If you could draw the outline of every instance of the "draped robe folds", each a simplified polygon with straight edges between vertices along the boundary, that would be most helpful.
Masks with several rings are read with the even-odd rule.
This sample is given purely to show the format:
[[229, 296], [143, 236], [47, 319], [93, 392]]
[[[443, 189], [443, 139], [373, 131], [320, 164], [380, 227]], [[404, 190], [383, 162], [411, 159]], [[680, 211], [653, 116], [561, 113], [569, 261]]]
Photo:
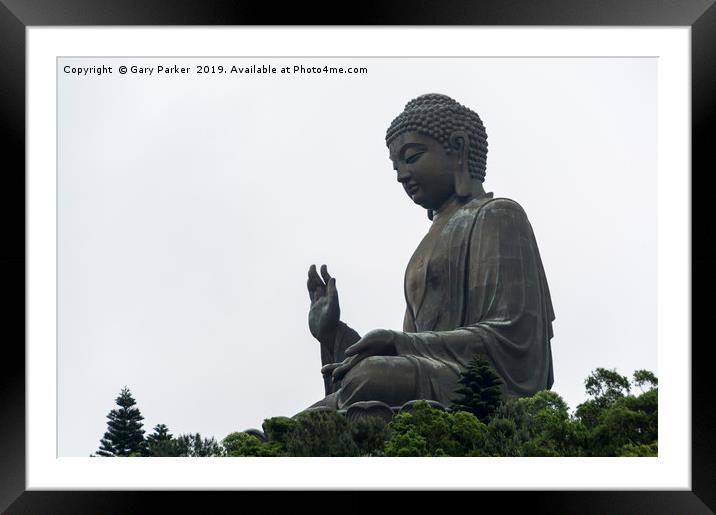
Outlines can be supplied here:
[[[436, 215], [430, 230], [416, 250], [407, 267], [405, 279], [406, 309], [402, 333], [395, 333], [396, 356], [377, 356], [365, 359], [350, 370], [341, 383], [333, 385], [326, 381], [326, 401], [315, 404], [342, 409], [357, 401], [376, 400], [395, 406], [414, 399], [430, 399], [448, 406], [453, 402], [461, 373], [476, 354], [485, 355], [503, 380], [505, 394], [512, 396], [526, 396], [551, 387], [553, 380], [551, 348], [553, 310], [545, 274], [532, 228], [523, 209], [515, 201], [486, 194], [444, 210]], [[324, 360], [342, 361], [344, 349], [360, 337], [342, 322], [339, 332]]]

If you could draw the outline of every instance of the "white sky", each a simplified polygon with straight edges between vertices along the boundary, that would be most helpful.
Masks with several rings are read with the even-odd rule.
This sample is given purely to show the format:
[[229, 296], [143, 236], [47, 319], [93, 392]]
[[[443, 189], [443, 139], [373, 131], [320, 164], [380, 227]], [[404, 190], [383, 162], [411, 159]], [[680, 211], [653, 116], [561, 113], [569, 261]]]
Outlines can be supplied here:
[[[584, 399], [583, 380], [595, 367], [615, 368], [625, 376], [640, 368], [656, 369], [656, 59], [647, 58], [466, 58], [174, 59], [65, 58], [58, 61], [58, 366], [59, 456], [86, 456], [95, 451], [106, 428], [106, 417], [123, 385], [129, 386], [144, 416], [147, 433], [156, 423], [166, 423], [174, 434], [197, 432], [220, 439], [230, 432], [260, 426], [265, 417], [295, 414], [323, 396], [319, 348], [307, 329], [306, 271], [311, 263], [326, 263], [337, 280], [343, 320], [361, 333], [377, 327], [401, 329], [404, 309], [403, 274], [410, 256], [429, 226], [425, 211], [411, 202], [396, 181], [384, 142], [385, 128], [410, 99], [427, 92], [445, 93], [479, 113], [487, 129], [489, 144], [486, 190], [516, 200], [525, 208], [537, 237], [556, 313], [552, 346], [556, 389], [573, 408]], [[119, 65], [255, 65], [367, 66], [366, 75], [155, 75], [118, 75]], [[64, 66], [112, 65], [115, 74], [81, 77], [62, 73]]]

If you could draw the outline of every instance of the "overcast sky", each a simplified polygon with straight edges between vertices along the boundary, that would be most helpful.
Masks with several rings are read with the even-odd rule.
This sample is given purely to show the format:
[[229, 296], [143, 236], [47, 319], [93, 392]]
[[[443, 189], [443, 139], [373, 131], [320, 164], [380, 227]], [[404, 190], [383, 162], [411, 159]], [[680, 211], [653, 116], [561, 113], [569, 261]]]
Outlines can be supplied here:
[[[411, 202], [396, 180], [384, 141], [386, 127], [410, 99], [427, 92], [445, 93], [479, 113], [487, 129], [489, 145], [485, 190], [516, 200], [525, 208], [537, 238], [556, 313], [552, 346], [556, 389], [572, 408], [584, 399], [583, 379], [596, 367], [615, 368], [625, 376], [640, 368], [656, 370], [656, 59], [646, 58], [443, 58], [107, 59], [65, 58], [58, 62], [58, 424], [60, 456], [85, 456], [96, 451], [120, 388], [129, 386], [145, 419], [145, 430], [164, 422], [174, 434], [197, 432], [220, 439], [231, 432], [260, 426], [265, 417], [294, 414], [323, 397], [319, 347], [308, 331], [306, 277], [308, 265], [326, 263], [337, 280], [343, 319], [361, 334], [373, 328], [401, 329], [404, 310], [403, 275], [409, 258], [430, 224], [423, 209]], [[209, 65], [366, 66], [367, 74], [195, 74], [195, 65]], [[188, 75], [116, 74], [119, 65], [168, 66], [175, 64], [193, 67]], [[115, 73], [96, 76], [64, 74], [63, 66], [113, 65]]]

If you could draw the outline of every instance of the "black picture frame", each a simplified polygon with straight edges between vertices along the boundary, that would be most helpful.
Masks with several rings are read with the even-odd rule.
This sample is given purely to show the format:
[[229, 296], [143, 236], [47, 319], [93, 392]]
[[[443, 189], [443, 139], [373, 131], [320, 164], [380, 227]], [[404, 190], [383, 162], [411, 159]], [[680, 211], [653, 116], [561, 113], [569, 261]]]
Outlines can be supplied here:
[[[333, 4], [295, 2], [278, 4], [233, 0], [0, 0], [0, 101], [4, 172], [2, 214], [4, 243], [0, 257], [1, 283], [5, 292], [3, 372], [0, 377], [0, 509], [10, 513], [144, 513], [152, 500], [162, 502], [164, 512], [174, 509], [222, 512], [217, 500], [228, 499], [227, 510], [236, 511], [233, 496], [253, 497], [255, 493], [225, 492], [154, 492], [116, 491], [110, 492], [26, 491], [25, 476], [25, 78], [26, 55], [25, 30], [28, 26], [145, 25], [424, 25], [682, 26], [691, 28], [692, 100], [692, 423], [692, 491], [585, 491], [475, 492], [450, 494], [480, 506], [499, 502], [501, 513], [524, 509], [537, 513], [669, 513], [714, 513], [716, 509], [716, 447], [710, 443], [716, 431], [716, 418], [710, 399], [714, 378], [707, 352], [712, 340], [704, 336], [713, 319], [709, 309], [716, 284], [716, 253], [709, 237], [710, 220], [707, 179], [714, 168], [712, 147], [716, 114], [716, 0], [506, 0], [436, 2], [428, 0], [366, 1], [347, 11]], [[313, 496], [293, 493], [291, 500], [294, 509], [338, 509], [352, 504], [349, 498], [360, 495], [362, 506], [373, 506], [375, 493], [348, 492], [338, 505], [316, 506]], [[284, 493], [259, 500], [263, 502], [285, 500]], [[411, 498], [420, 502], [425, 493], [412, 493]]]

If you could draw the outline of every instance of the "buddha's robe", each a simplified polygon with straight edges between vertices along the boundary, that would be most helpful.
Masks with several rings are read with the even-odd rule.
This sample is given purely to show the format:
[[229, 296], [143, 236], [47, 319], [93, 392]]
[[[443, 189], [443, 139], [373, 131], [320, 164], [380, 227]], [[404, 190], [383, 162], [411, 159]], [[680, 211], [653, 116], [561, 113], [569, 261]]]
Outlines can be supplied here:
[[[465, 202], [455, 201], [435, 216], [430, 229], [411, 258], [405, 274], [406, 309], [402, 333], [395, 333], [397, 356], [375, 356], [364, 359], [350, 370], [340, 383], [332, 386], [327, 381], [327, 398], [317, 404], [341, 409], [359, 401], [378, 400], [395, 407], [413, 399], [430, 399], [448, 406], [453, 402], [460, 374], [477, 353], [486, 356], [503, 380], [505, 393], [510, 396], [526, 396], [551, 387], [553, 380], [551, 349], [553, 310], [545, 274], [532, 228], [523, 209], [514, 201], [487, 195]], [[344, 349], [359, 338], [356, 332], [342, 324], [331, 350], [324, 353], [324, 361], [342, 361]]]

